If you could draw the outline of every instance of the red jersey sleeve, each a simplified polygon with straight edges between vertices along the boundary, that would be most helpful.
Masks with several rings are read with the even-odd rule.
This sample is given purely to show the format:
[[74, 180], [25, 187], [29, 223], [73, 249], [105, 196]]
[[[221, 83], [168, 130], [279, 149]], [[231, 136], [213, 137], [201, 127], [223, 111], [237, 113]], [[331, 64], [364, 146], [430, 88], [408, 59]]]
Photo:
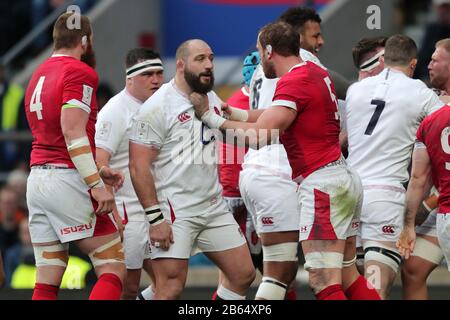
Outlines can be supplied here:
[[299, 94], [299, 85], [295, 78], [289, 78], [285, 79], [281, 79], [277, 84], [276, 90], [273, 99], [272, 106], [283, 106], [294, 109], [294, 110], [301, 111], [301, 106]]
[[98, 85], [98, 77], [95, 71], [88, 66], [77, 64], [77, 65], [68, 67], [64, 75], [63, 84], [63, 104], [69, 104], [77, 106], [89, 113], [94, 106], [95, 98], [94, 98]]

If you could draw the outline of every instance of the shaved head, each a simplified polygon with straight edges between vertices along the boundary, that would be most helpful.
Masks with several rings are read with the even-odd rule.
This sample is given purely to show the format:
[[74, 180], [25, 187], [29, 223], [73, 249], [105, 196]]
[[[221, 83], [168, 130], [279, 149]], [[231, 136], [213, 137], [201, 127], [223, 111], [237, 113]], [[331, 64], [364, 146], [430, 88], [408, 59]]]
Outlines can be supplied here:
[[192, 48], [200, 48], [205, 47], [209, 48], [209, 46], [205, 41], [198, 39], [191, 39], [182, 43], [178, 48], [176, 52], [176, 60], [181, 59], [185, 61], [186, 61], [192, 50]]

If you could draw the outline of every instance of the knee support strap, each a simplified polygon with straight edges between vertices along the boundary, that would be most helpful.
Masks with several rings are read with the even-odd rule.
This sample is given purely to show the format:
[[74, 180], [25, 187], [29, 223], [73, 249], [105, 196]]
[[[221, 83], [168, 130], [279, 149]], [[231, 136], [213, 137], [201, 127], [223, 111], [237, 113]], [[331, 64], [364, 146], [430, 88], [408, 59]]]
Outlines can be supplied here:
[[47, 266], [56, 266], [67, 267], [68, 260], [69, 258], [68, 253], [69, 243], [61, 244], [62, 243], [54, 245], [48, 246], [34, 246], [34, 251], [36, 263], [36, 267]]
[[297, 254], [298, 242], [290, 242], [288, 243], [283, 243], [275, 245], [267, 246], [263, 246], [263, 258], [264, 262], [274, 262], [293, 261], [298, 261]]
[[124, 263], [124, 252], [123, 247], [119, 236], [111, 241], [99, 247], [90, 253], [89, 252], [89, 256], [94, 267], [101, 266], [110, 263]]
[[402, 260], [401, 255], [394, 249], [378, 242], [374, 241], [367, 241], [364, 246], [365, 257], [365, 261], [369, 261], [371, 260], [379, 262], [388, 265], [396, 274], [400, 264]]
[[268, 300], [284, 300], [288, 286], [288, 285], [281, 282], [273, 278], [267, 277], [263, 277], [260, 285], [256, 294], [256, 298]]
[[324, 269], [337, 268], [341, 269], [343, 264], [343, 254], [335, 252], [313, 252], [305, 255], [305, 263], [304, 267], [307, 271], [311, 269]]
[[417, 256], [434, 264], [439, 265], [444, 257], [444, 255], [441, 248], [435, 244], [421, 237], [417, 237], [414, 250], [412, 253], [413, 256]]

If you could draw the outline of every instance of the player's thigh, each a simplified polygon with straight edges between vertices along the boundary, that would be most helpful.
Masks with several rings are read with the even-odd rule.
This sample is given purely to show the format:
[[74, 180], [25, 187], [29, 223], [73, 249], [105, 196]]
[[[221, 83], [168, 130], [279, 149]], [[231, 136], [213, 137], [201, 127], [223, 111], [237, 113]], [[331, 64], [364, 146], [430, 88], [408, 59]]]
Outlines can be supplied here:
[[228, 276], [232, 272], [238, 273], [242, 271], [245, 273], [254, 270], [249, 250], [244, 235], [231, 214], [227, 212], [215, 213], [205, 217], [205, 224], [202, 231], [199, 234], [196, 241], [197, 248], [206, 255]]
[[446, 260], [449, 271], [450, 271], [450, 214], [438, 214], [437, 217], [437, 233], [439, 241], [440, 246], [442, 249], [444, 256]]
[[170, 282], [175, 283], [175, 287], [179, 288], [183, 288], [185, 284], [187, 277], [189, 259], [159, 258], [152, 261], [152, 265], [155, 276], [156, 284], [158, 290], [165, 290], [165, 285]]
[[58, 240], [63, 243], [88, 237], [93, 235], [97, 219], [93, 212], [93, 205], [87, 187], [75, 170], [53, 169], [32, 169], [27, 186], [27, 201], [29, 208], [30, 233], [32, 242], [37, 243], [48, 242]]
[[[198, 235], [202, 227], [203, 222], [201, 218], [197, 217], [189, 217], [191, 218], [177, 219], [171, 225], [174, 243], [172, 243], [167, 251], [150, 244], [150, 255], [152, 260], [156, 261], [159, 259], [171, 258], [172, 259], [189, 259], [195, 249], [194, 242]], [[230, 215], [232, 220], [234, 221], [233, 217]]]
[[244, 188], [243, 193], [244, 202], [248, 205], [251, 214], [258, 234], [274, 232], [297, 231], [300, 218], [298, 209], [297, 194], [297, 184], [290, 180], [279, 176], [262, 171], [248, 169], [241, 173], [240, 185]]
[[308, 177], [301, 183], [299, 191], [298, 200], [300, 211], [300, 241], [313, 240], [345, 240], [349, 237], [356, 235], [359, 221], [358, 217], [362, 191], [359, 178], [350, 170], [345, 167], [330, 167], [315, 172]]
[[403, 219], [405, 199], [405, 194], [400, 188], [394, 187], [386, 187], [385, 189], [377, 188], [369, 189], [365, 189], [363, 205], [361, 215], [361, 236], [362, 240], [370, 240], [396, 243], [403, 227]]
[[143, 261], [150, 258], [150, 245], [148, 240], [149, 236], [148, 229], [148, 222], [144, 221], [128, 221], [125, 227], [124, 232], [124, 237], [123, 242], [125, 257], [125, 261], [127, 269], [141, 269], [143, 266]]

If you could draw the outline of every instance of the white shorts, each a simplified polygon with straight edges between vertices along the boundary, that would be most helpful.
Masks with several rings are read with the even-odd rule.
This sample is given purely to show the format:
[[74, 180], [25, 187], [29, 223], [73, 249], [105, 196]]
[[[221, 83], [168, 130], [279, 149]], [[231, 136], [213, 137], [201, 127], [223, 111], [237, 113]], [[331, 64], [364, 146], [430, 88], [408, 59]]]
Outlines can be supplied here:
[[134, 270], [143, 268], [143, 261], [151, 258], [150, 254], [149, 233], [149, 223], [146, 221], [128, 221], [124, 229], [124, 238], [123, 242], [125, 257], [125, 262], [127, 269]]
[[359, 224], [359, 215], [361, 207], [363, 195], [361, 181], [356, 172], [344, 165], [338, 165], [320, 169], [314, 172], [301, 182], [298, 197], [300, 212], [300, 241], [311, 240], [343, 240], [356, 235]]
[[416, 233], [422, 235], [434, 237], [437, 237], [436, 225], [436, 221], [437, 209], [433, 209], [430, 213], [425, 221], [420, 225], [416, 227]]
[[199, 252], [214, 252], [223, 251], [239, 247], [246, 244], [246, 240], [239, 226], [233, 216], [229, 211], [223, 211], [219, 212], [212, 212], [188, 218], [177, 218], [172, 223], [172, 229], [174, 242], [167, 251], [155, 247], [151, 245], [151, 259], [164, 258], [188, 259]]
[[46, 169], [32, 168], [27, 183], [27, 203], [29, 211], [29, 226], [32, 243], [42, 243], [51, 242], [59, 240], [62, 243], [78, 240], [94, 236], [100, 236], [115, 233], [117, 229], [109, 215], [105, 215], [97, 217], [94, 212], [95, 201], [91, 198], [88, 187], [84, 182], [76, 169]]
[[447, 263], [448, 270], [450, 271], [450, 214], [442, 214], [438, 213], [437, 216], [436, 221], [437, 237], [438, 235], [439, 244], [442, 250]]
[[364, 186], [364, 199], [361, 213], [360, 236], [361, 240], [385, 241], [396, 242], [403, 228], [405, 199], [405, 191], [403, 187], [378, 185], [376, 186]]
[[235, 219], [242, 231], [247, 241], [251, 255], [259, 255], [262, 251], [262, 245], [260, 239], [257, 234], [255, 226], [251, 215], [246, 208], [244, 202], [242, 198], [234, 197], [224, 197], [225, 202], [226, 202], [229, 209], [232, 213]]
[[247, 168], [240, 172], [239, 186], [242, 198], [248, 211], [249, 211], [255, 225], [258, 234], [264, 233], [290, 231], [298, 231], [300, 219], [297, 204], [297, 184], [290, 179], [281, 177], [260, 169]]

